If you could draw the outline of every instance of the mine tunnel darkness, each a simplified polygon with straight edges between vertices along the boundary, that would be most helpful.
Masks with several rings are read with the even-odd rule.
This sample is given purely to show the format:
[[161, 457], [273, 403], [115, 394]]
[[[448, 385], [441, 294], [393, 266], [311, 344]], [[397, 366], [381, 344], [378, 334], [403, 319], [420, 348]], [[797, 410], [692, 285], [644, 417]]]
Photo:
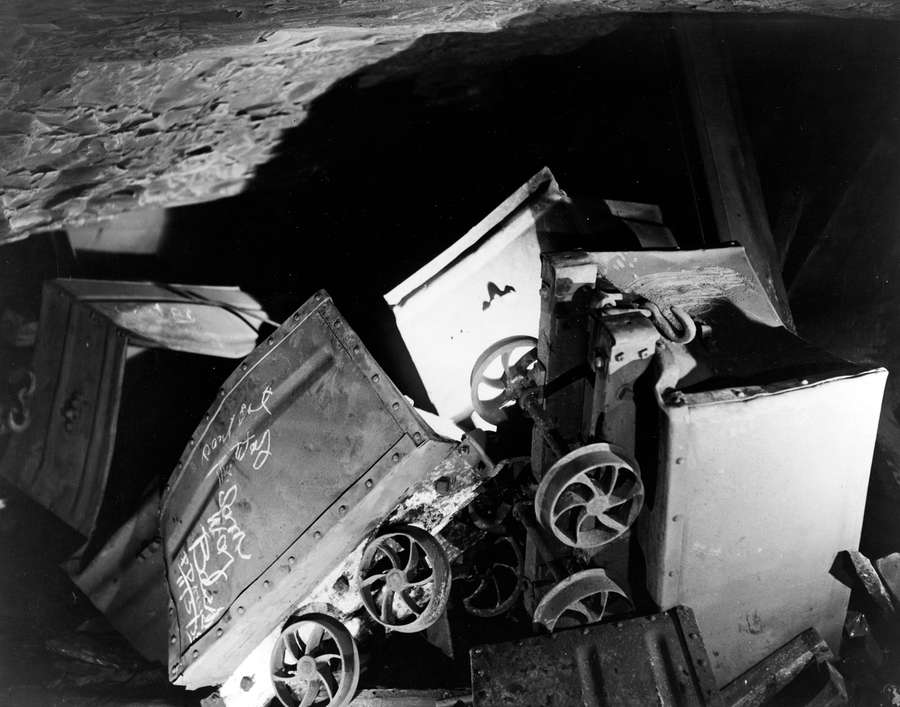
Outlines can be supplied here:
[[[382, 295], [455, 241], [527, 179], [546, 165], [576, 204], [608, 199], [657, 204], [682, 249], [718, 243], [700, 180], [697, 151], [673, 42], [674, 25], [691, 17], [610, 15], [601, 16], [520, 22], [494, 32], [429, 34], [394, 56], [340, 80], [312, 102], [304, 122], [285, 131], [274, 157], [258, 168], [248, 188], [236, 197], [168, 209], [162, 244], [155, 255], [80, 253], [72, 267], [77, 276], [239, 286], [260, 300], [273, 320], [279, 323], [317, 290], [324, 289], [400, 389], [426, 409], [429, 400]], [[800, 277], [839, 203], [877, 145], [898, 146], [900, 24], [888, 22], [780, 16], [763, 18], [719, 17], [715, 26], [729, 48], [742, 111], [776, 241], [789, 221], [790, 243], [780, 243], [787, 289]], [[62, 579], [47, 583], [48, 600], [35, 595], [33, 611], [61, 618], [71, 606]], [[391, 648], [407, 666], [400, 676], [380, 676], [404, 684], [422, 670], [417, 645], [402, 637]], [[865, 529], [872, 547], [893, 549], [900, 531], [870, 524]], [[801, 334], [816, 308], [816, 298], [795, 301], [794, 312]], [[54, 573], [49, 567], [20, 571], [25, 587], [37, 587]], [[840, 354], [849, 358], [869, 359], [870, 350], [854, 350], [851, 342]], [[0, 564], [23, 562], [20, 551], [4, 550]], [[181, 445], [170, 440], [172, 457], [166, 468], [173, 468]], [[868, 250], [873, 260], [885, 249], [874, 245]], [[120, 430], [125, 438], [138, 436], [137, 428]], [[201, 388], [208, 394], [219, 384], [213, 381]], [[198, 416], [210, 401], [197, 400]], [[448, 667], [447, 680], [462, 677]], [[219, 367], [212, 375], [223, 378], [228, 372]]]
[[[246, 192], [232, 198], [170, 210], [160, 257], [137, 263], [119, 257], [120, 276], [239, 285], [263, 300], [277, 321], [317, 288], [326, 287], [401, 388], [423, 405], [427, 401], [381, 296], [456, 239], [530, 175], [547, 165], [573, 199], [613, 199], [657, 204], [683, 248], [716, 242], [696, 179], [696, 162], [673, 49], [673, 17], [609, 16], [593, 28], [595, 37], [586, 39], [577, 19], [486, 32], [427, 35], [397, 55], [341, 80], [312, 102], [307, 119], [286, 132], [274, 158], [259, 168]], [[842, 190], [875, 140], [896, 121], [896, 25], [864, 21], [734, 17], [717, 21], [727, 40], [771, 220], [775, 220], [795, 190], [803, 186], [810, 194], [785, 269], [789, 279], [799, 268]]]

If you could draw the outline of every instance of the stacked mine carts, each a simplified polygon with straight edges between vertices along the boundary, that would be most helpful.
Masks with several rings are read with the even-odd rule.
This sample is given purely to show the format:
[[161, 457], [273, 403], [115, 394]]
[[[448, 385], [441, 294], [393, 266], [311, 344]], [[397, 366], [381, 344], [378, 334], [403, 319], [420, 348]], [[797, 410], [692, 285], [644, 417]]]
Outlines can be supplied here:
[[446, 704], [657, 704], [722, 704], [753, 666], [811, 628], [823, 653], [838, 652], [850, 590], [828, 573], [837, 553], [857, 546], [886, 371], [837, 359], [802, 342], [738, 243], [704, 250], [680, 250], [656, 207], [612, 201], [579, 209], [544, 169], [455, 244], [385, 296], [426, 390], [434, 412], [421, 411], [393, 384], [324, 290], [315, 294], [241, 362], [221, 388], [186, 448], [162, 498], [160, 524], [168, 594], [169, 679], [190, 688], [216, 686], [222, 699], [263, 704], [274, 695], [287, 707], [350, 705], [369, 673], [386, 668], [385, 635], [422, 633], [436, 649], [470, 664], [469, 685], [448, 687]]

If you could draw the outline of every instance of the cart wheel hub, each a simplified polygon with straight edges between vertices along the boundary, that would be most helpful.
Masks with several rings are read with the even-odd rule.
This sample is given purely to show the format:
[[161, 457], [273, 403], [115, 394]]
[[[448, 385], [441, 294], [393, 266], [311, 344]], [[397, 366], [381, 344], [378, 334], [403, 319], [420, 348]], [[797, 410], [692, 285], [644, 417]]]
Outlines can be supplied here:
[[317, 668], [315, 658], [308, 656], [302, 656], [297, 663], [296, 675], [303, 680], [308, 680], [317, 677]]
[[395, 569], [388, 571], [385, 582], [386, 581], [387, 588], [395, 592], [398, 592], [406, 587], [408, 583], [405, 572], [400, 569]]

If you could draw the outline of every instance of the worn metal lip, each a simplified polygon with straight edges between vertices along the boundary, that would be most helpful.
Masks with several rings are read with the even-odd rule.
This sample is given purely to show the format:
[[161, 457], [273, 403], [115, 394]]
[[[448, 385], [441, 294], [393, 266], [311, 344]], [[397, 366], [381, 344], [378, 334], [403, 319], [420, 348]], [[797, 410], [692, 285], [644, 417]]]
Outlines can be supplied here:
[[556, 185], [556, 180], [549, 168], [545, 166], [451, 246], [388, 292], [383, 296], [386, 302], [392, 307], [400, 306], [418, 291], [427, 286], [437, 276], [462, 257], [511, 216], [523, 205], [550, 187]]
[[882, 366], [871, 368], [853, 367], [856, 369], [845, 373], [812, 375], [802, 379], [790, 379], [761, 386], [748, 385], [744, 386], [729, 386], [714, 390], [694, 393], [684, 393], [680, 391], [683, 402], [678, 404], [668, 402], [660, 395], [663, 407], [669, 408], [688, 407], [694, 408], [733, 403], [742, 403], [761, 398], [775, 396], [800, 390], [818, 387], [837, 381], [857, 378], [870, 375], [887, 374], [887, 369]]

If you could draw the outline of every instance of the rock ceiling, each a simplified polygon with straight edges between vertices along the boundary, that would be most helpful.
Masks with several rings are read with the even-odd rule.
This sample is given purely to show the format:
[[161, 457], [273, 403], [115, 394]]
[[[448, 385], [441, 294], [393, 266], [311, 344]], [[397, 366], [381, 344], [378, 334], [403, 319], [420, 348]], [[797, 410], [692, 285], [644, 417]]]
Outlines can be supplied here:
[[[273, 0], [241, 3], [228, 0], [137, 0], [125, 3], [108, 0], [0, 0], [0, 227], [0, 240], [18, 239], [36, 231], [89, 222], [146, 205], [175, 206], [235, 195], [244, 189], [257, 166], [271, 158], [284, 130], [302, 123], [313, 100], [335, 82], [401, 52], [423, 35], [451, 32], [504, 32], [497, 51], [540, 38], [539, 52], [601, 35], [613, 28], [619, 19], [609, 13], [643, 11], [666, 12], [690, 11], [801, 12], [860, 17], [900, 17], [895, 0], [590, 0], [579, 3], [539, 2], [535, 0], [477, 0], [441, 3], [430, 0]], [[367, 81], [380, 80], [377, 71], [366, 74]], [[562, 17], [578, 19], [576, 23], [553, 22]], [[433, 60], [440, 61], [438, 42]]]

